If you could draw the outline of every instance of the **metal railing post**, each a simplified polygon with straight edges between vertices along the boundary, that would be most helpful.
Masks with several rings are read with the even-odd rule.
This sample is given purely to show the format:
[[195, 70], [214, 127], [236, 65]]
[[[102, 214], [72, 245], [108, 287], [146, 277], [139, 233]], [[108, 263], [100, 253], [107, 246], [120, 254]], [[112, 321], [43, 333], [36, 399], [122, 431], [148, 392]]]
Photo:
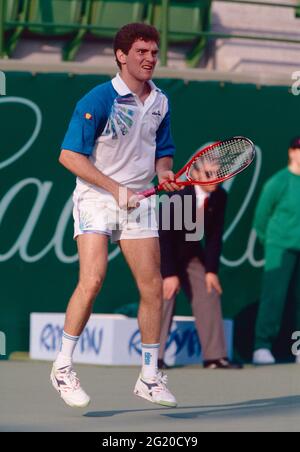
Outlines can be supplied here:
[[168, 45], [169, 23], [169, 0], [162, 0], [162, 18], [161, 39], [161, 66], [167, 66], [168, 60], [167, 55], [168, 49]]

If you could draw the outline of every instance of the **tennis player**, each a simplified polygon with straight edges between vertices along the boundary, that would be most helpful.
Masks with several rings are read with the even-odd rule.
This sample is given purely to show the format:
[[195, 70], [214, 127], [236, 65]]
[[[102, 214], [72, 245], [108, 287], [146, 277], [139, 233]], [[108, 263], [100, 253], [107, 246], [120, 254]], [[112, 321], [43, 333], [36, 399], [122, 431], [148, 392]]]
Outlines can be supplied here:
[[[167, 387], [167, 377], [157, 369], [162, 307], [162, 281], [160, 273], [160, 257], [158, 235], [154, 209], [149, 199], [140, 200], [137, 192], [146, 188], [156, 174], [167, 191], [178, 190], [172, 170], [174, 146], [170, 130], [170, 115], [168, 99], [151, 80], [158, 58], [159, 33], [149, 25], [134, 23], [124, 26], [117, 34], [114, 41], [114, 51], [120, 72], [112, 81], [99, 85], [82, 98], [77, 104], [62, 145], [59, 162], [78, 177], [73, 197], [75, 230], [74, 235], [78, 247], [80, 271], [78, 284], [69, 302], [66, 314], [61, 350], [53, 366], [51, 377], [52, 384], [66, 403], [73, 407], [86, 407], [91, 400], [83, 389], [72, 365], [72, 356], [79, 338], [91, 314], [94, 300], [101, 288], [106, 273], [109, 239], [118, 243], [133, 274], [140, 293], [140, 305], [138, 319], [142, 342], [142, 369], [134, 389], [135, 394], [157, 404], [176, 407], [177, 401]], [[135, 208], [133, 219], [129, 212]]]

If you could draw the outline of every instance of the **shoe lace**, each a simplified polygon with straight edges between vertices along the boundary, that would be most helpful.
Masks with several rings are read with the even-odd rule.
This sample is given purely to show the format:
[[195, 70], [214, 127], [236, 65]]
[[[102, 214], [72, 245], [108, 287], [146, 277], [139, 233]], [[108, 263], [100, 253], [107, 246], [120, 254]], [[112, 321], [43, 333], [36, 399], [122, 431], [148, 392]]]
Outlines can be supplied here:
[[155, 378], [155, 382], [157, 383], [157, 386], [153, 387], [154, 391], [159, 392], [166, 390], [167, 390], [166, 385], [167, 387], [168, 379], [167, 375], [162, 372], [158, 372]]
[[72, 366], [69, 366], [64, 369], [59, 371], [62, 377], [68, 386], [70, 386], [73, 390], [77, 390], [80, 386], [80, 382], [77, 376], [77, 373], [73, 370]]

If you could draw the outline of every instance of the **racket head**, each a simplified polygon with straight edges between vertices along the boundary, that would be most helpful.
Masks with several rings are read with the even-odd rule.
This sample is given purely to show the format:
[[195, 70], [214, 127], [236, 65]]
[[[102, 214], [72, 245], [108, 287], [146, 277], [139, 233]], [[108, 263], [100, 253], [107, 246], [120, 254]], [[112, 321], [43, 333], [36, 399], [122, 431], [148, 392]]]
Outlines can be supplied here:
[[219, 184], [235, 176], [245, 170], [254, 160], [256, 153], [254, 144], [251, 140], [242, 136], [236, 136], [215, 143], [199, 151], [187, 164], [181, 171], [181, 175], [185, 171], [186, 176], [188, 183], [195, 185], [212, 185]]

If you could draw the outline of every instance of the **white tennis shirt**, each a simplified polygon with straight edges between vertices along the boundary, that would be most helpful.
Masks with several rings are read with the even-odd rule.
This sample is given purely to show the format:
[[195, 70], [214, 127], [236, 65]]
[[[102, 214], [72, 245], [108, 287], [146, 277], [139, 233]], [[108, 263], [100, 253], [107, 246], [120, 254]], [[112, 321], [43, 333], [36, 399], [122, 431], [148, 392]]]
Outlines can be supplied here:
[[[165, 94], [150, 80], [151, 93], [143, 104], [137, 95], [131, 92], [119, 74], [111, 81], [97, 86], [81, 99], [76, 106], [61, 148], [86, 155], [99, 170], [116, 181], [133, 190], [141, 190], [149, 185], [155, 175], [155, 161], [160, 158], [174, 155], [175, 147], [171, 136], [169, 103]], [[105, 193], [105, 191], [82, 180], [78, 177], [76, 191], [78, 195], [88, 191]]]

